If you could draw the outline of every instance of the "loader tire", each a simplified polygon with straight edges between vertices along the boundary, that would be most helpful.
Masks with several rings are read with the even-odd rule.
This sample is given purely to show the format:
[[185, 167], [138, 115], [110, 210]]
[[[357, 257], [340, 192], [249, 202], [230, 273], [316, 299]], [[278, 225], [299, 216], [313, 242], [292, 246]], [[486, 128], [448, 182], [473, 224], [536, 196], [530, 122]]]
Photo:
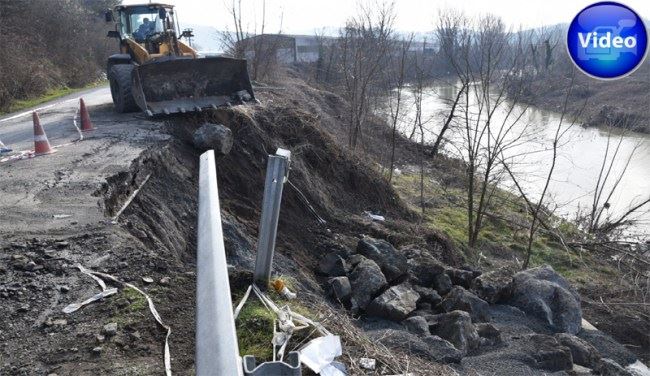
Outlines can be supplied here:
[[119, 64], [111, 67], [109, 73], [110, 88], [113, 101], [116, 112], [123, 113], [133, 112], [139, 110], [132, 93], [132, 81], [131, 74], [134, 67], [130, 64]]

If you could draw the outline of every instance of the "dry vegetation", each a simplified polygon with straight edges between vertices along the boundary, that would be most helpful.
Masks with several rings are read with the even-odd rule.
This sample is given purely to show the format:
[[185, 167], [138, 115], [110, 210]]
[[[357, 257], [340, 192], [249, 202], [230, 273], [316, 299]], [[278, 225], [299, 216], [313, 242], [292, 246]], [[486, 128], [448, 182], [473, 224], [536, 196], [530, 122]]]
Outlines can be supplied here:
[[15, 101], [45, 94], [54, 89], [83, 86], [100, 78], [109, 52], [118, 48], [106, 38], [107, 27], [102, 17], [103, 11], [120, 2], [116, 0], [0, 0], [0, 43], [3, 47], [0, 53], [0, 112], [9, 108]]

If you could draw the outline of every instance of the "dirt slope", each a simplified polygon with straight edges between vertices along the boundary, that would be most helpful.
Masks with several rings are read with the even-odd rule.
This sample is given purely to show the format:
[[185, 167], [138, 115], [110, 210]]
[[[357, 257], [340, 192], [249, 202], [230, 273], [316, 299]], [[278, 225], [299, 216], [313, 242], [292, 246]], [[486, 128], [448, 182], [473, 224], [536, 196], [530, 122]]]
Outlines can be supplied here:
[[[229, 261], [238, 269], [250, 271], [254, 254], [267, 154], [282, 146], [293, 151], [291, 181], [294, 187], [285, 190], [278, 238], [276, 272], [294, 276], [305, 299], [322, 305], [323, 292], [312, 271], [319, 256], [332, 247], [353, 246], [359, 233], [368, 231], [399, 242], [407, 239], [393, 228], [373, 227], [361, 213], [365, 210], [379, 211], [396, 220], [396, 230], [406, 225], [399, 220], [412, 218], [391, 187], [375, 174], [369, 164], [341, 149], [323, 129], [320, 117], [301, 106], [273, 101], [273, 94], [261, 95], [266, 104], [252, 108], [227, 109], [193, 118], [179, 117], [156, 123], [123, 122], [105, 126], [89, 140], [62, 150], [56, 155], [2, 165], [1, 196], [3, 211], [0, 242], [0, 314], [7, 319], [0, 322], [0, 373], [14, 375], [49, 374], [160, 374], [164, 332], [153, 320], [142, 297], [132, 289], [120, 289], [120, 293], [69, 315], [61, 312], [66, 305], [84, 300], [100, 290], [94, 281], [74, 267], [78, 264], [112, 275], [122, 281], [135, 284], [151, 295], [164, 321], [172, 327], [171, 345], [173, 370], [178, 374], [192, 374], [194, 335], [194, 275], [198, 152], [188, 142], [188, 134], [204, 121], [221, 122], [233, 130], [236, 142], [231, 153], [218, 161], [218, 173]], [[146, 184], [115, 225], [109, 220], [146, 179]], [[301, 193], [328, 223], [320, 226], [301, 198]], [[95, 118], [111, 118], [109, 106], [90, 109]], [[439, 252], [442, 248], [433, 237], [421, 241]], [[103, 326], [117, 322], [117, 333], [106, 334]], [[144, 283], [142, 276], [153, 278], [153, 284]], [[66, 214], [66, 218], [54, 219], [53, 214]], [[352, 345], [348, 357], [355, 356]]]

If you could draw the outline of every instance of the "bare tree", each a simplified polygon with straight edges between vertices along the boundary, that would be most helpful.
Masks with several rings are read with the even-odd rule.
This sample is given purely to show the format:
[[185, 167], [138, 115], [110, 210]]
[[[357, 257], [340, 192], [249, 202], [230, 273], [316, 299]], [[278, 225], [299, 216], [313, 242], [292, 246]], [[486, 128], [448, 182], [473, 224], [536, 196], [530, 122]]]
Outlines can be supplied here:
[[234, 29], [234, 34], [227, 29], [224, 32], [220, 33], [220, 39], [225, 51], [237, 58], [244, 58], [246, 49], [245, 41], [249, 36], [248, 32], [243, 29], [242, 22], [242, 0], [232, 0], [232, 2], [228, 9], [228, 12], [232, 18]]
[[275, 70], [278, 64], [278, 51], [289, 43], [286, 38], [282, 36], [282, 15], [279, 28], [276, 35], [266, 35], [267, 22], [266, 17], [266, 0], [262, 0], [262, 10], [260, 26], [258, 30], [257, 23], [257, 17], [253, 19], [254, 26], [252, 32], [244, 27], [242, 8], [242, 0], [233, 0], [228, 9], [228, 11], [233, 20], [234, 34], [227, 30], [221, 33], [220, 38], [225, 50], [234, 57], [241, 58], [248, 58], [251, 75], [253, 80], [262, 80], [270, 76]]
[[471, 20], [460, 13], [449, 11], [440, 13], [437, 30], [437, 34], [441, 41], [440, 45], [459, 81], [468, 87], [463, 91], [462, 118], [464, 136], [462, 154], [466, 167], [467, 216], [468, 246], [472, 249], [476, 247], [483, 224], [483, 219], [503, 172], [499, 163], [500, 157], [505, 151], [518, 145], [526, 135], [526, 125], [520, 122], [525, 110], [519, 107], [519, 101], [525, 85], [517, 71], [525, 57], [522, 35], [508, 31], [500, 19], [490, 15]]
[[528, 269], [533, 251], [532, 247], [535, 236], [539, 227], [542, 222], [543, 209], [545, 208], [545, 201], [549, 186], [552, 180], [558, 157], [558, 148], [563, 137], [571, 127], [575, 124], [575, 119], [565, 126], [564, 121], [567, 114], [567, 110], [568, 102], [574, 86], [575, 76], [574, 70], [570, 82], [566, 89], [563, 107], [551, 144], [552, 154], [550, 160], [550, 164], [541, 193], [536, 203], [533, 203], [522, 188], [517, 178], [504, 159], [501, 162], [516, 186], [519, 192], [526, 202], [531, 218], [529, 227], [526, 248], [526, 258], [521, 269]]
[[[621, 155], [621, 147], [629, 129], [634, 128], [633, 121], [627, 118], [609, 120], [607, 125], [608, 131], [606, 147], [592, 197], [591, 209], [585, 220], [587, 232], [603, 237], [608, 237], [615, 230], [634, 223], [634, 216], [650, 203], [650, 193], [649, 195], [629, 204], [627, 209], [617, 215], [609, 213], [612, 198], [619, 189], [621, 182], [626, 174], [631, 161], [641, 144], [637, 143], [627, 155]], [[617, 142], [612, 140], [614, 128], [620, 130]], [[614, 166], [622, 163], [620, 170], [616, 174]]]
[[456, 96], [450, 104], [450, 110], [445, 119], [442, 126], [440, 131], [437, 136], [433, 144], [432, 149], [430, 154], [432, 158], [435, 158], [445, 137], [445, 135], [450, 128], [452, 123], [456, 116], [456, 111], [462, 99], [464, 93], [468, 88], [468, 84], [465, 82], [461, 82], [460, 87], [456, 95]]
[[414, 59], [415, 81], [411, 89], [414, 100], [415, 110], [414, 127], [413, 129], [419, 133], [420, 139], [418, 143], [419, 147], [419, 165], [420, 169], [419, 180], [420, 205], [422, 214], [424, 215], [426, 206], [424, 195], [424, 181], [425, 171], [424, 167], [425, 151], [424, 153], [426, 134], [424, 127], [426, 122], [423, 118], [423, 101], [425, 86], [425, 74], [424, 59], [418, 59], [419, 58]]
[[531, 63], [534, 67], [535, 73], [539, 73], [542, 67], [545, 72], [549, 70], [551, 66], [556, 62], [556, 57], [555, 50], [561, 39], [561, 33], [559, 27], [548, 27], [544, 26], [524, 33], [531, 52]]
[[363, 133], [370, 110], [370, 101], [381, 75], [381, 68], [385, 65], [392, 38], [395, 15], [393, 5], [383, 4], [376, 9], [362, 8], [360, 15], [349, 20], [340, 35], [341, 67], [341, 72], [343, 76], [343, 89], [345, 97], [350, 105], [348, 116], [348, 146], [354, 150], [363, 137]]
[[399, 44], [399, 54], [395, 60], [398, 60], [392, 65], [396, 67], [396, 72], [391, 72], [391, 77], [388, 81], [394, 89], [395, 97], [391, 96], [389, 103], [392, 133], [391, 134], [391, 148], [389, 168], [389, 182], [392, 181], [395, 161], [395, 152], [397, 133], [397, 126], [400, 119], [402, 103], [402, 94], [405, 84], [405, 74], [407, 67], [409, 50], [414, 37], [412, 33], [408, 37], [404, 38]]

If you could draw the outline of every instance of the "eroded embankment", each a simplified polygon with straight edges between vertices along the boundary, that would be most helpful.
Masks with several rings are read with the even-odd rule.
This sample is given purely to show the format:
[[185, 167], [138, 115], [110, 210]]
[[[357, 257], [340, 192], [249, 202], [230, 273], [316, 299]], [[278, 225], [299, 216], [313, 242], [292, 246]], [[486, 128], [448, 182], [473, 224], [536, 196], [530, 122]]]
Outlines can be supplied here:
[[[121, 374], [158, 374], [161, 368], [164, 332], [155, 322], [143, 297], [135, 291], [118, 284], [108, 284], [120, 288], [119, 293], [69, 314], [62, 313], [63, 308], [72, 303], [82, 302], [100, 291], [99, 286], [88, 276], [80, 272], [77, 265], [110, 274], [121, 281], [132, 283], [146, 291], [153, 299], [165, 321], [173, 327], [174, 368], [191, 367], [193, 348], [194, 262], [196, 187], [195, 175], [197, 155], [182, 143], [158, 143], [135, 159], [130, 168], [111, 177], [94, 194], [106, 214], [105, 220], [57, 234], [11, 235], [9, 239], [3, 239], [0, 267], [3, 282], [0, 286], [1, 307], [0, 334], [2, 345], [0, 353], [0, 374], [27, 375], [56, 373], [60, 375]], [[111, 220], [136, 188], [142, 188], [114, 225]], [[105, 328], [106, 324], [117, 324], [117, 329]], [[147, 184], [142, 185], [148, 175]]]
[[[172, 118], [166, 125], [175, 138], [162, 149], [148, 151], [135, 161], [130, 171], [111, 178], [101, 192], [105, 199], [107, 215], [114, 215], [129, 196], [150, 175], [149, 180], [119, 221], [128, 232], [131, 245], [124, 269], [115, 272], [126, 279], [137, 280], [145, 274], [158, 282], [170, 276], [169, 284], [158, 283], [148, 288], [165, 319], [174, 329], [171, 342], [175, 368], [181, 371], [192, 368], [194, 331], [194, 266], [198, 156], [200, 152], [191, 145], [192, 132], [206, 122], [223, 124], [233, 132], [235, 142], [229, 154], [218, 159], [217, 170], [227, 255], [231, 268], [232, 299], [236, 302], [251, 279], [267, 156], [280, 146], [292, 151], [291, 183], [285, 190], [281, 212], [274, 272], [288, 279], [301, 298], [297, 309], [320, 320], [333, 332], [343, 336], [345, 351], [343, 360], [352, 371], [359, 371], [358, 358], [369, 354], [379, 360], [379, 372], [404, 372], [399, 358], [413, 351], [408, 361], [433, 374], [447, 372], [439, 362], [459, 361], [459, 354], [445, 343], [407, 333], [402, 326], [390, 321], [365, 317], [371, 307], [347, 309], [326, 297], [327, 276], [317, 275], [323, 254], [339, 254], [350, 264], [343, 274], [353, 279], [359, 258], [357, 243], [362, 235], [389, 240], [397, 250], [396, 260], [407, 258], [408, 272], [372, 291], [368, 299], [375, 299], [395, 287], [409, 289], [410, 284], [431, 288], [430, 279], [441, 274], [476, 275], [472, 272], [438, 264], [438, 260], [460, 268], [463, 258], [446, 237], [434, 231], [413, 227], [415, 215], [407, 209], [392, 189], [369, 164], [339, 147], [322, 125], [328, 109], [316, 116], [306, 112], [301, 105], [281, 103], [260, 106], [225, 109], [188, 118]], [[503, 360], [509, 357], [523, 357], [507, 367], [528, 370], [545, 367], [527, 358], [539, 350], [528, 340], [539, 334], [548, 340], [561, 361], [566, 353], [551, 336], [553, 331], [538, 321], [527, 322], [515, 308], [496, 306], [489, 309], [497, 329], [504, 334], [503, 342], [466, 348], [467, 356], [459, 368], [463, 372], [473, 372], [481, 362], [489, 362], [496, 372], [503, 371]], [[256, 332], [240, 331], [243, 350], [259, 350], [245, 341], [267, 341], [270, 329], [264, 322], [264, 315], [251, 318]], [[447, 310], [435, 300], [418, 304], [414, 316], [425, 317], [431, 330], [440, 331], [433, 323], [435, 315]], [[383, 213], [391, 220], [381, 224], [373, 223], [361, 214], [366, 210]], [[303, 196], [327, 223], [320, 224], [306, 205]], [[160, 346], [160, 331], [151, 330], [151, 343]], [[350, 313], [364, 318], [357, 323], [350, 320]], [[459, 287], [469, 288], [470, 280], [459, 282]], [[452, 353], [438, 358], [441, 348]], [[509, 349], [511, 343], [518, 344], [512, 354]], [[388, 352], [382, 343], [392, 348]], [[464, 301], [454, 307], [463, 307]]]
[[[234, 146], [229, 154], [218, 159], [217, 171], [228, 262], [233, 265], [231, 280], [234, 296], [238, 297], [249, 282], [254, 256], [267, 156], [280, 146], [292, 150], [291, 184], [285, 188], [281, 213], [274, 270], [294, 281], [294, 287], [316, 317], [330, 310], [330, 320], [336, 321], [332, 330], [348, 339], [348, 360], [373, 346], [372, 341], [361, 339], [359, 330], [350, 321], [347, 327], [340, 328], [340, 320], [333, 320], [336, 310], [324, 303], [323, 279], [312, 273], [320, 256], [332, 250], [353, 247], [359, 234], [369, 232], [378, 237], [389, 238], [399, 244], [414, 241], [403, 229], [413, 214], [406, 209], [390, 186], [376, 174], [371, 166], [341, 149], [321, 127], [318, 118], [296, 107], [278, 106], [226, 109], [191, 118], [175, 118], [168, 121], [168, 130], [175, 137], [163, 147], [148, 150], [134, 161], [130, 169], [112, 176], [97, 193], [103, 200], [107, 217], [116, 215], [136, 189], [141, 189], [118, 220], [122, 236], [112, 247], [118, 260], [103, 270], [127, 281], [141, 283], [143, 275], [152, 278], [154, 283], [146, 286], [165, 321], [172, 326], [171, 345], [174, 369], [182, 374], [193, 365], [194, 323], [194, 283], [198, 157], [200, 152], [191, 145], [191, 133], [205, 122], [222, 123], [234, 133]], [[142, 343], [149, 343], [152, 349], [160, 350], [163, 332], [153, 323], [144, 307], [137, 307], [137, 315], [130, 317], [131, 308], [137, 301], [128, 303], [126, 308], [112, 307], [116, 300], [109, 300], [87, 310], [129, 311], [119, 324], [131, 338], [135, 327]], [[373, 226], [362, 214], [364, 210], [379, 211], [395, 219], [394, 226]], [[420, 239], [422, 244], [443, 255], [449, 245], [438, 233], [432, 233]], [[104, 346], [137, 367], [138, 359], [117, 343], [109, 339]], [[305, 199], [327, 223], [321, 225], [306, 204]], [[102, 360], [89, 355], [88, 362], [102, 365]], [[384, 356], [388, 365], [392, 356], [387, 351]], [[144, 321], [150, 330], [139, 329]], [[161, 355], [159, 351], [151, 351], [150, 356]]]

